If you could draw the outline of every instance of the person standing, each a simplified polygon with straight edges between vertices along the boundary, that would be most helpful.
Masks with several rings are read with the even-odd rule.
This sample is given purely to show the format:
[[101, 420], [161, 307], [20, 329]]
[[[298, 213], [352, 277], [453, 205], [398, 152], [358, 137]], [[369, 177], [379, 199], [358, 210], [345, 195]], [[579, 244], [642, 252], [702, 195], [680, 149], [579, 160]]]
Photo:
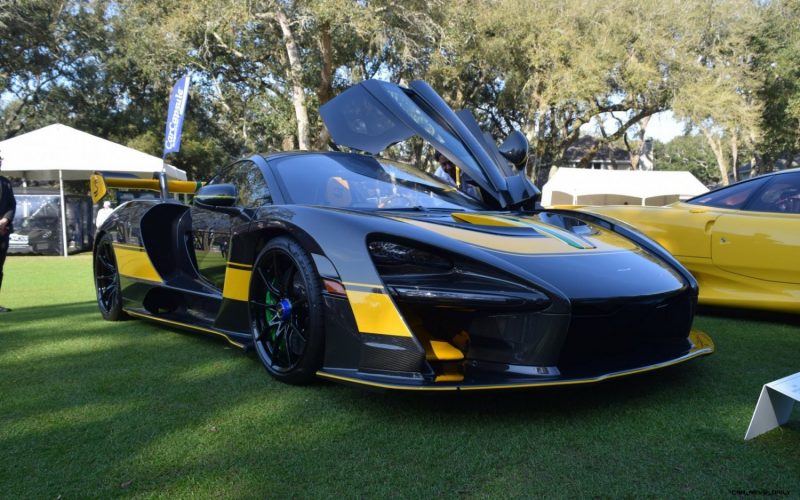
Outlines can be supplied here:
[[439, 165], [433, 175], [444, 182], [452, 186], [456, 187], [461, 191], [480, 200], [477, 188], [472, 183], [471, 179], [465, 174], [458, 172], [456, 166], [444, 155], [436, 151], [434, 157]]
[[[10, 181], [6, 177], [0, 176], [0, 289], [2, 286], [3, 272], [3, 268], [9, 246], [10, 234], [13, 230], [13, 221], [16, 208], [16, 202]], [[0, 313], [9, 312], [10, 309], [0, 306]], [[2, 158], [0, 158], [0, 167], [2, 164]]]
[[447, 157], [436, 151], [434, 155], [434, 158], [438, 165], [433, 175], [444, 182], [452, 186], [456, 186], [456, 167]]
[[96, 230], [100, 228], [103, 223], [114, 210], [111, 207], [111, 201], [104, 201], [103, 208], [99, 209], [96, 218]]

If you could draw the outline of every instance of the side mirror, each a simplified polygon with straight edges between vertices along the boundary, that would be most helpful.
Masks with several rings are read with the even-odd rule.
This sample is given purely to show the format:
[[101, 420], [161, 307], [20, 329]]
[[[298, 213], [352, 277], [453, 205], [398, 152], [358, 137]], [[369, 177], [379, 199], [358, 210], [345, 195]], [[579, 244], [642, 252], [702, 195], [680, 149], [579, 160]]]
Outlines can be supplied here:
[[524, 134], [519, 131], [515, 131], [508, 135], [508, 136], [498, 149], [505, 158], [517, 167], [520, 168], [527, 162], [529, 149], [529, 144], [527, 139]]
[[216, 209], [223, 208], [230, 208], [236, 205], [238, 198], [238, 189], [232, 184], [211, 184], [202, 187], [195, 193], [194, 204], [202, 208]]

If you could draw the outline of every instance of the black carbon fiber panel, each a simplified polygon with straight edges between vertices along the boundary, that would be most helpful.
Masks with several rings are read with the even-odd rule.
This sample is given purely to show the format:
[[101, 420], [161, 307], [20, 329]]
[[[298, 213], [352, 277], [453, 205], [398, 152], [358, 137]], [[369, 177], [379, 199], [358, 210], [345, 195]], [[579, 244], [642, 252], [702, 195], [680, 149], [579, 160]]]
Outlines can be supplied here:
[[374, 370], [394, 372], [422, 372], [425, 368], [425, 352], [413, 338], [370, 334], [362, 334], [363, 340], [361, 350], [360, 370]]

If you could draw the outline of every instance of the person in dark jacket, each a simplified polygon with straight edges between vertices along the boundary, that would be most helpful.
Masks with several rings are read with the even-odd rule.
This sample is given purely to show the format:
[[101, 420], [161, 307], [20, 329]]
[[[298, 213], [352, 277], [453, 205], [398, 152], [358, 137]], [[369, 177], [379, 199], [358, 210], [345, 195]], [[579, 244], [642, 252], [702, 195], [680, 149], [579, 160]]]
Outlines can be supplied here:
[[[3, 267], [9, 246], [10, 233], [13, 232], [13, 221], [16, 208], [16, 202], [10, 181], [6, 178], [0, 175], [0, 288], [2, 287]], [[0, 313], [9, 312], [10, 309], [0, 306]], [[2, 160], [0, 157], [0, 165], [2, 165]]]

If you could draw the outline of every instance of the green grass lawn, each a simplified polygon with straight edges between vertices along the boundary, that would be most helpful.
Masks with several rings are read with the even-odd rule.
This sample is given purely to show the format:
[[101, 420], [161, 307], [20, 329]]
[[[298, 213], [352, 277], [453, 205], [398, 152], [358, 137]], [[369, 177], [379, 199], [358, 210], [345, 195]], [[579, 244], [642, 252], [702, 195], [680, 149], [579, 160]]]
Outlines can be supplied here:
[[701, 315], [695, 324], [714, 338], [718, 353], [672, 369], [595, 385], [556, 390], [440, 395], [371, 392], [328, 382], [297, 388], [273, 382], [252, 354], [245, 354], [221, 341], [136, 320], [114, 323], [102, 321], [94, 301], [89, 255], [71, 257], [9, 257], [0, 303], [15, 310], [0, 317], [0, 498], [141, 497], [417, 497], [435, 495], [451, 497], [673, 497], [726, 497], [739, 490], [800, 496], [800, 403], [789, 424], [746, 443], [742, 440], [763, 383], [800, 371], [800, 317]]

